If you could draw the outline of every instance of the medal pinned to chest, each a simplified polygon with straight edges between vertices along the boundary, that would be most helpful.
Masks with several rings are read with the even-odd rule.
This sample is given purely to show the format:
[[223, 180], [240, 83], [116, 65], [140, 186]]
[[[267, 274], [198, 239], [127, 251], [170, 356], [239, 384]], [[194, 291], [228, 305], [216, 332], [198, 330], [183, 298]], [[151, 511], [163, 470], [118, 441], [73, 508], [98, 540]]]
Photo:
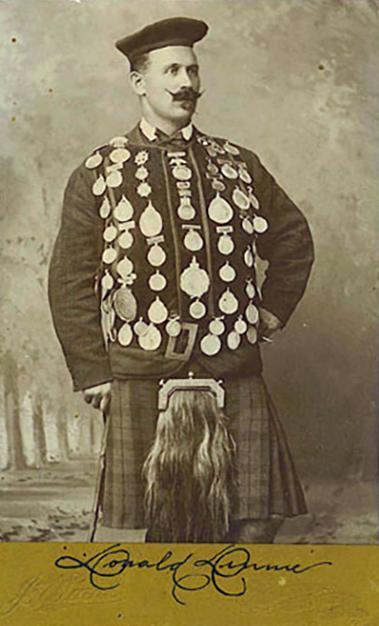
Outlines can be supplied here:
[[147, 241], [149, 248], [147, 255], [147, 259], [151, 266], [156, 267], [156, 268], [161, 266], [166, 262], [167, 255], [161, 244], [164, 243], [164, 236], [160, 234], [159, 236], [148, 238]]
[[201, 233], [201, 225], [183, 225], [182, 228], [185, 232], [183, 240], [184, 245], [186, 249], [192, 252], [197, 252], [201, 250], [204, 246], [204, 242]]
[[220, 235], [217, 244], [218, 251], [223, 255], [229, 255], [233, 252], [235, 248], [235, 244], [233, 238], [232, 239], [233, 228], [230, 224], [226, 226], [220, 226], [216, 227], [216, 232]]
[[189, 314], [195, 319], [200, 319], [206, 314], [206, 305], [199, 299], [209, 290], [210, 280], [207, 271], [201, 268], [195, 257], [193, 257], [190, 264], [182, 273], [180, 277], [180, 289], [192, 299], [192, 301], [189, 307]]

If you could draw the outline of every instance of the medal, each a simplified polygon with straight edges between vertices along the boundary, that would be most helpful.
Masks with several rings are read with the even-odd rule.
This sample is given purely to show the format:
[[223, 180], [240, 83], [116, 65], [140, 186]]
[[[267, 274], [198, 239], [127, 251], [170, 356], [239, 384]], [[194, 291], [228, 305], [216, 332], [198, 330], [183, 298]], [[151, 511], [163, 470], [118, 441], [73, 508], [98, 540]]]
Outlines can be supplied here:
[[148, 197], [151, 193], [152, 189], [149, 183], [145, 182], [141, 182], [138, 186], [137, 189], [137, 193], [142, 197]]
[[128, 149], [121, 147], [114, 149], [109, 155], [110, 160], [114, 163], [117, 164], [126, 162], [130, 157], [131, 155], [130, 151]]
[[235, 179], [238, 177], [238, 173], [236, 169], [234, 167], [227, 163], [226, 163], [222, 165], [221, 170], [222, 173], [226, 178], [231, 179]]
[[221, 348], [221, 341], [217, 335], [208, 334], [203, 337], [200, 343], [200, 347], [202, 351], [205, 355], [210, 356], [217, 354]]
[[135, 177], [139, 180], [143, 181], [144, 180], [148, 177], [148, 171], [146, 167], [144, 166], [139, 166], [135, 173]]
[[255, 195], [250, 191], [249, 196], [250, 202], [254, 209], [259, 210], [259, 202]]
[[134, 267], [132, 262], [128, 257], [124, 256], [124, 258], [117, 264], [117, 268], [116, 268], [118, 273], [124, 280], [128, 279], [133, 272]]
[[114, 308], [119, 318], [127, 322], [131, 322], [136, 318], [137, 312], [137, 302], [130, 288], [129, 288], [124, 285], [119, 289], [115, 292], [113, 302]]
[[93, 193], [95, 196], [99, 196], [103, 194], [106, 188], [106, 184], [103, 176], [101, 175], [100, 175], [93, 185], [92, 188]]
[[160, 331], [153, 324], [149, 324], [146, 332], [138, 337], [138, 343], [144, 350], [149, 351], [156, 350], [159, 346], [162, 339]]
[[255, 324], [258, 322], [259, 318], [259, 312], [257, 308], [254, 304], [250, 303], [247, 307], [245, 312], [246, 318], [250, 324]]
[[214, 199], [210, 203], [208, 209], [208, 214], [211, 219], [215, 222], [219, 224], [224, 224], [228, 222], [232, 219], [233, 215], [233, 210], [230, 204], [217, 193]]
[[161, 291], [166, 287], [167, 283], [166, 277], [162, 275], [159, 271], [160, 270], [156, 270], [156, 272], [152, 275], [150, 277], [148, 282], [149, 286], [152, 291]]
[[133, 335], [132, 330], [129, 324], [130, 323], [124, 323], [119, 330], [117, 338], [118, 338], [118, 342], [124, 347], [128, 346], [131, 342], [133, 338]]
[[99, 209], [99, 213], [101, 218], [105, 219], [109, 216], [111, 209], [111, 207], [109, 201], [107, 197], [105, 197]]
[[191, 316], [195, 319], [201, 319], [206, 313], [206, 306], [199, 300], [194, 300], [196, 301], [192, 302], [189, 308], [189, 312]]
[[221, 192], [225, 190], [226, 188], [225, 184], [220, 180], [216, 179], [212, 179], [211, 184], [212, 188], [217, 192]]
[[85, 166], [89, 169], [94, 169], [98, 167], [103, 162], [103, 158], [101, 154], [97, 151], [94, 155], [90, 156], [85, 162]]
[[242, 210], [246, 210], [249, 208], [250, 204], [250, 200], [248, 196], [240, 189], [237, 187], [235, 187], [232, 197], [234, 203]]
[[234, 294], [233, 294], [228, 287], [223, 293], [220, 298], [218, 302], [219, 309], [226, 314], [231, 314], [235, 313], [238, 309], [238, 301]]
[[217, 247], [220, 253], [224, 255], [229, 255], [234, 250], [235, 246], [234, 242], [230, 235], [226, 233], [223, 233], [219, 238], [217, 243]]
[[238, 148], [228, 142], [225, 142], [223, 147], [228, 153], [236, 156], [240, 154], [240, 152]]
[[139, 223], [139, 227], [142, 233], [147, 237], [153, 237], [157, 235], [161, 232], [163, 225], [162, 218], [158, 211], [154, 207], [150, 200], [147, 206], [143, 212], [140, 218]]
[[239, 334], [235, 331], [232, 331], [228, 334], [227, 339], [227, 345], [230, 350], [235, 350], [239, 347], [241, 340], [241, 335]]
[[177, 165], [172, 169], [172, 173], [175, 179], [181, 181], [187, 181], [191, 179], [192, 175], [192, 173], [189, 167], [185, 165]]
[[214, 335], [222, 335], [225, 330], [225, 325], [221, 318], [216, 318], [210, 322], [209, 327], [209, 332]]
[[194, 218], [196, 214], [196, 212], [193, 206], [192, 206], [190, 197], [181, 197], [180, 202], [180, 204], [177, 210], [177, 213], [181, 220], [190, 220]]
[[256, 292], [255, 287], [251, 279], [248, 279], [246, 285], [245, 290], [248, 297], [251, 299], [254, 297]]
[[101, 280], [101, 284], [103, 292], [104, 293], [105, 293], [111, 289], [114, 283], [114, 281], [108, 270], [107, 269]]
[[138, 321], [134, 324], [134, 331], [137, 336], [142, 336], [147, 333], [148, 329], [148, 325], [144, 322], [142, 317], [140, 317]]
[[128, 199], [123, 195], [121, 199], [118, 203], [114, 209], [113, 214], [118, 221], [123, 222], [130, 220], [132, 218], [134, 211], [133, 207]]
[[193, 229], [189, 229], [184, 238], [184, 244], [187, 249], [193, 252], [200, 251], [203, 247], [203, 240], [201, 236], [197, 231]]
[[121, 185], [122, 181], [123, 181], [121, 172], [117, 170], [114, 170], [109, 173], [106, 178], [106, 183], [108, 187], [112, 188], [116, 188]]
[[246, 322], [243, 318], [241, 314], [238, 319], [234, 324], [234, 330], [240, 335], [244, 334], [247, 330], [248, 327]]
[[113, 263], [117, 257], [117, 253], [116, 250], [112, 247], [108, 247], [110, 248], [105, 249], [102, 255], [102, 259], [104, 263], [109, 264]]
[[150, 306], [147, 313], [149, 320], [155, 324], [163, 323], [167, 319], [168, 315], [168, 311], [164, 303], [160, 299], [158, 295]]
[[219, 171], [219, 169], [217, 165], [211, 161], [209, 161], [207, 165], [207, 169], [210, 175], [213, 176], [218, 175]]
[[262, 217], [258, 216], [255, 216], [253, 220], [254, 230], [259, 234], [264, 233], [268, 228], [268, 223], [266, 219]]
[[247, 184], [248, 184], [252, 183], [252, 179], [248, 171], [244, 167], [240, 167], [239, 172], [239, 176], [241, 180]]
[[253, 327], [255, 326], [250, 326], [247, 332], [247, 336], [246, 334], [248, 340], [251, 344], [255, 344], [257, 341], [257, 330]]
[[235, 279], [236, 275], [236, 272], [234, 268], [229, 264], [228, 260], [219, 270], [219, 275], [221, 279], [225, 282], [231, 282]]
[[119, 244], [122, 249], [128, 249], [133, 245], [134, 239], [134, 238], [132, 234], [129, 230], [126, 230], [119, 236], [118, 241]]
[[141, 165], [145, 164], [148, 160], [149, 156], [149, 153], [145, 150], [141, 150], [143, 151], [138, 152], [134, 160], [136, 164], [140, 166]]
[[123, 136], [118, 136], [116, 137], [115, 137], [109, 141], [109, 144], [115, 148], [123, 148], [128, 142], [128, 140]]
[[155, 267], [160, 267], [165, 261], [167, 257], [166, 253], [160, 245], [155, 242], [150, 248], [147, 255], [147, 259], [150, 264]]
[[181, 324], [178, 317], [174, 317], [169, 319], [165, 327], [166, 333], [171, 337], [178, 337], [181, 331]]
[[254, 227], [249, 217], [244, 217], [242, 221], [242, 227], [244, 231], [250, 235], [252, 235], [254, 231]]
[[247, 266], [251, 268], [253, 266], [254, 260], [251, 248], [252, 247], [248, 246], [245, 251], [244, 254], [244, 261]]
[[118, 233], [117, 229], [114, 225], [110, 225], [104, 230], [103, 235], [104, 240], [108, 242], [108, 243], [113, 242], [116, 238]]
[[182, 291], [191, 297], [200, 297], [208, 291], [210, 284], [210, 280], [208, 274], [205, 270], [201, 269], [195, 257], [193, 257], [189, 266], [182, 273], [180, 277], [180, 287]]

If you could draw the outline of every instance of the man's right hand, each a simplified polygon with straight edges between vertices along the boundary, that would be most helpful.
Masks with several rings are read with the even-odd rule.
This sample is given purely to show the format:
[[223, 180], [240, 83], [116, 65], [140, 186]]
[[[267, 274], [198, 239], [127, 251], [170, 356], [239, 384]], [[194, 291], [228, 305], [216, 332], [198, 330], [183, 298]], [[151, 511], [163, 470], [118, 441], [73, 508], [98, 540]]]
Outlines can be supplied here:
[[83, 390], [83, 396], [86, 403], [91, 404], [95, 408], [101, 410], [103, 414], [107, 413], [108, 409], [110, 405], [111, 397], [111, 384], [112, 383], [108, 382], [92, 387]]

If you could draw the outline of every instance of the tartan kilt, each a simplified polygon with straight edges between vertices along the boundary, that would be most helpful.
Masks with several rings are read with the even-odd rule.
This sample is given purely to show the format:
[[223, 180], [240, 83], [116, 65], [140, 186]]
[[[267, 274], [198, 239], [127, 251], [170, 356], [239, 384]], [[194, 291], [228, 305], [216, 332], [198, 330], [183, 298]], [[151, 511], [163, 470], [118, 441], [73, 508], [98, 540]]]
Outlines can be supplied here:
[[[237, 481], [233, 519], [266, 519], [273, 515], [288, 517], [306, 513], [307, 509], [302, 488], [274, 405], [261, 375], [224, 381], [226, 396], [225, 414], [230, 418], [229, 426], [237, 447], [236, 461]], [[115, 379], [112, 384], [112, 397], [109, 417], [110, 421], [106, 449], [104, 483], [101, 496], [102, 522], [104, 526], [116, 528], [145, 528], [144, 515], [144, 484], [141, 473], [143, 463], [154, 439], [157, 414], [159, 383], [155, 380], [129, 380]]]

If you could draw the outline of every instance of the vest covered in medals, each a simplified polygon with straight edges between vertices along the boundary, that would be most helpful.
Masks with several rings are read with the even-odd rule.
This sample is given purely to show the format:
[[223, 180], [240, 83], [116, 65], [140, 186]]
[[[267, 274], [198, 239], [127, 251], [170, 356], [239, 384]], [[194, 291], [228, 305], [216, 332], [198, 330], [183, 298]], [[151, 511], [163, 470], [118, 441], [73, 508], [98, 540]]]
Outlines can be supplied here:
[[92, 192], [97, 200], [99, 214], [103, 221], [103, 252], [97, 279], [97, 291], [100, 302], [103, 333], [109, 352], [116, 361], [137, 351], [153, 358], [165, 359], [167, 363], [181, 365], [195, 355], [206, 361], [220, 355], [230, 355], [257, 343], [259, 291], [255, 282], [256, 239], [269, 228], [268, 222], [260, 213], [259, 199], [255, 195], [253, 173], [244, 161], [238, 148], [227, 141], [213, 138], [196, 131], [193, 141], [182, 149], [165, 149], [160, 146], [136, 143], [125, 137], [114, 138], [87, 158], [84, 166], [93, 172]]

